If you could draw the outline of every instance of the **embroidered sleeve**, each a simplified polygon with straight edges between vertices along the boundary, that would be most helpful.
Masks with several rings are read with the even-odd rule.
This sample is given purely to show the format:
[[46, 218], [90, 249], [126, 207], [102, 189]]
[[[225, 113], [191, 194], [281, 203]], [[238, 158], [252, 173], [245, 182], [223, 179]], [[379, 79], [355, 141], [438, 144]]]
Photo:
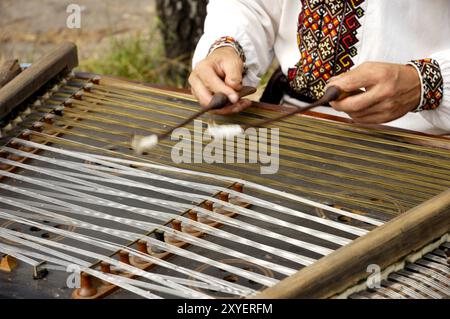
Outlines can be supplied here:
[[209, 50], [208, 55], [212, 53], [215, 50], [222, 47], [231, 47], [235, 50], [242, 60], [245, 65], [246, 59], [245, 53], [242, 47], [237, 40], [236, 41], [233, 37], [225, 36], [216, 40]]
[[424, 59], [420, 60], [416, 60], [412, 61], [408, 64], [416, 68], [420, 77], [422, 85], [422, 89], [421, 100], [418, 106], [414, 112], [420, 112], [426, 110], [435, 110], [441, 105], [443, 98], [444, 83], [439, 64], [436, 60], [432, 59]]

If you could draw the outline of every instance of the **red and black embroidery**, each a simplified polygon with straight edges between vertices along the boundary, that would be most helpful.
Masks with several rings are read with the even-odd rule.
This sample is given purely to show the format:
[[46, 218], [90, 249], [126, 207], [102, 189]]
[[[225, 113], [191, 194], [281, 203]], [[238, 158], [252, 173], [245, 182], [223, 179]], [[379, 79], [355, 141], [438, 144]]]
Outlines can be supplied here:
[[433, 110], [439, 107], [443, 99], [444, 83], [439, 64], [436, 60], [430, 59], [423, 59], [421, 60], [415, 60], [410, 62], [409, 64], [415, 67], [419, 73], [422, 83], [422, 92], [421, 101], [415, 112], [419, 112], [425, 110]]
[[364, 11], [361, 6], [365, 0], [302, 0], [302, 11], [299, 17], [298, 26], [298, 40], [301, 58], [296, 67], [289, 70], [288, 77], [291, 87], [296, 93], [313, 100], [319, 99], [323, 94], [326, 83], [332, 76], [340, 74], [350, 69], [354, 64], [353, 59], [357, 54], [356, 44], [358, 43], [357, 32], [361, 26], [360, 19], [364, 16]]
[[237, 40], [236, 40], [232, 37], [228, 36], [224, 36], [216, 40], [209, 50], [208, 55], [215, 50], [221, 47], [225, 47], [228, 46], [234, 48], [235, 50], [239, 55], [244, 63], [245, 65], [246, 59], [245, 53], [242, 47]]

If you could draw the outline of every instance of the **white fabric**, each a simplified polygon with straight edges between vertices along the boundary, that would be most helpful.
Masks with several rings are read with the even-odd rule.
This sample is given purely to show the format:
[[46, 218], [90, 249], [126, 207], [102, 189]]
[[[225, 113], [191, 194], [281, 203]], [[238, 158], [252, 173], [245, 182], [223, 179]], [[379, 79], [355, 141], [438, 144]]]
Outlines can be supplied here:
[[[366, 12], [360, 22], [363, 26], [357, 30], [359, 41], [356, 47], [359, 53], [353, 60], [356, 66], [366, 61], [379, 61], [406, 64], [409, 60], [428, 58], [435, 58], [440, 64], [445, 83], [443, 104], [436, 110], [422, 112], [418, 114], [408, 114], [403, 118], [388, 124], [431, 133], [439, 133], [450, 132], [450, 0], [366, 0], [361, 7]], [[205, 33], [198, 44], [193, 61], [193, 66], [205, 58], [213, 42], [224, 35], [234, 37], [243, 47], [247, 58], [248, 74], [244, 80], [246, 84], [256, 86], [269, 67], [274, 57], [279, 61], [284, 73], [299, 61], [300, 55], [297, 43], [297, 24], [301, 6], [301, 0], [210, 0], [208, 6], [208, 14], [205, 24]]]

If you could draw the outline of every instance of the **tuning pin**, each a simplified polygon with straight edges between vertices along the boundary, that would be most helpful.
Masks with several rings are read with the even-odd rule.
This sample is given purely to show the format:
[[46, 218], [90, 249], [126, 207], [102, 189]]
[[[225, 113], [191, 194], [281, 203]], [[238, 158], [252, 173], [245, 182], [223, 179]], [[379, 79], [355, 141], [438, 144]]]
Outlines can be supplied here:
[[76, 92], [73, 96], [74, 99], [78, 100], [82, 100], [83, 96], [83, 92], [79, 91], [80, 92]]
[[93, 83], [87, 83], [87, 84], [83, 86], [83, 90], [87, 92], [91, 92], [92, 89], [94, 85]]
[[14, 140], [12, 141], [10, 141], [9, 146], [16, 149], [20, 148], [21, 144]]
[[91, 80], [91, 82], [97, 85], [101, 84], [100, 83], [101, 77], [99, 76], [94, 76]]
[[23, 132], [20, 134], [20, 138], [28, 141], [30, 140], [31, 133], [30, 131], [27, 131]]
[[[26, 131], [25, 131], [20, 134], [20, 138], [23, 140], [30, 141], [31, 139], [31, 135], [32, 133], [28, 130]], [[22, 150], [26, 152], [31, 152], [35, 149], [29, 146], [23, 145], [21, 147], [21, 151]]]
[[54, 120], [55, 116], [52, 114], [47, 114], [44, 118], [44, 122], [48, 124], [52, 124]]
[[53, 110], [55, 111], [53, 111], [55, 115], [59, 116], [63, 116], [64, 110], [65, 107], [63, 106], [58, 106]]
[[35, 122], [34, 124], [33, 122], [32, 129], [33, 130], [39, 132], [41, 132], [43, 128], [44, 124], [41, 122]]
[[70, 98], [66, 100], [62, 103], [62, 104], [67, 107], [72, 107], [73, 101], [74, 100]]

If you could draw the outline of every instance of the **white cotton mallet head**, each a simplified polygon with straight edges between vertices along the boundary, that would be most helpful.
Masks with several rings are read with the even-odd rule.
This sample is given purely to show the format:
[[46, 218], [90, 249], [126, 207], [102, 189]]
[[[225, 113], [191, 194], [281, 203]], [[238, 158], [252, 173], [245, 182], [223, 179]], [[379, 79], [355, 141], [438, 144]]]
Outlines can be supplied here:
[[205, 132], [209, 135], [217, 139], [230, 138], [234, 138], [235, 136], [242, 135], [244, 132], [241, 126], [239, 125], [217, 125], [213, 124], [213, 125], [210, 124]]
[[138, 154], [141, 155], [149, 151], [158, 145], [158, 136], [156, 135], [142, 136], [135, 135], [132, 140], [131, 145], [132, 149]]

